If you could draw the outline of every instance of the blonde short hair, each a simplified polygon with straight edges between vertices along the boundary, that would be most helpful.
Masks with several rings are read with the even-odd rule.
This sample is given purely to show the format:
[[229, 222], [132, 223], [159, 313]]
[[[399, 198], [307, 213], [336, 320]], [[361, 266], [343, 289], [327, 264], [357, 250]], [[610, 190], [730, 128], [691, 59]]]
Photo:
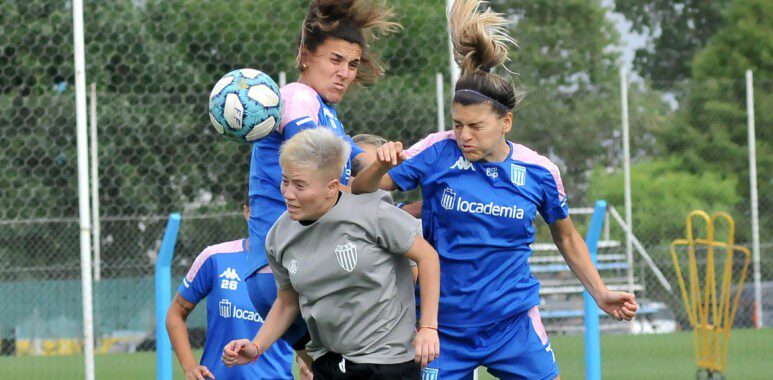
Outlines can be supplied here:
[[340, 177], [347, 162], [352, 148], [342, 139], [326, 128], [311, 128], [303, 131], [292, 137], [282, 145], [280, 153], [280, 165], [284, 169], [290, 166], [296, 167], [309, 168], [317, 171], [327, 179], [336, 179]]
[[386, 139], [380, 136], [371, 134], [359, 134], [352, 137], [352, 139], [358, 146], [362, 146], [363, 144], [370, 145], [374, 147], [378, 148], [387, 143]]

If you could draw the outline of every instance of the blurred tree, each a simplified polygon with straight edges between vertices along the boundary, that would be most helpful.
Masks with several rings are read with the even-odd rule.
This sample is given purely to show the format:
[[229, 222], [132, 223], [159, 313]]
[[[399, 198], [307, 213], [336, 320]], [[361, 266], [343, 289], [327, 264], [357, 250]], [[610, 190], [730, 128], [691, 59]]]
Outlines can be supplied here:
[[[773, 120], [766, 110], [773, 106], [771, 91], [773, 87], [773, 26], [770, 22], [773, 17], [773, 2], [761, 0], [734, 0], [728, 5], [725, 17], [728, 21], [715, 35], [704, 49], [697, 54], [692, 64], [694, 81], [687, 89], [686, 96], [675, 124], [662, 128], [657, 132], [658, 138], [670, 155], [680, 160], [687, 169], [695, 173], [712, 172], [728, 178], [738, 177], [738, 192], [745, 200], [739, 205], [738, 214], [748, 215], [749, 180], [745, 70], [750, 69], [754, 71], [758, 188], [760, 196], [760, 207], [763, 224], [773, 223], [773, 217], [763, 211], [773, 207], [769, 195], [773, 190]], [[747, 228], [748, 218], [742, 218], [740, 228]]]
[[671, 89], [673, 82], [691, 78], [692, 71], [690, 66], [693, 56], [707, 44], [709, 40], [725, 23], [721, 12], [730, 0], [717, 0], [713, 1], [695, 0], [624, 0], [615, 2], [615, 11], [623, 14], [632, 24], [632, 31], [647, 36], [647, 46], [637, 50], [634, 62], [634, 69], [646, 79], [652, 80], [654, 88]]
[[[650, 245], [668, 245], [674, 239], [684, 237], [685, 219], [688, 213], [695, 209], [703, 209], [710, 213], [717, 211], [732, 211], [742, 198], [737, 192], [737, 179], [733, 177], [727, 178], [717, 173], [705, 172], [698, 174], [691, 173], [683, 168], [680, 162], [673, 160], [655, 160], [634, 165], [631, 171], [632, 203], [636, 206], [633, 210], [633, 221], [636, 237]], [[620, 208], [624, 203], [623, 173], [619, 170], [609, 171], [599, 168], [593, 171], [589, 196], [593, 199], [604, 199]], [[625, 239], [622, 234], [615, 239]]]

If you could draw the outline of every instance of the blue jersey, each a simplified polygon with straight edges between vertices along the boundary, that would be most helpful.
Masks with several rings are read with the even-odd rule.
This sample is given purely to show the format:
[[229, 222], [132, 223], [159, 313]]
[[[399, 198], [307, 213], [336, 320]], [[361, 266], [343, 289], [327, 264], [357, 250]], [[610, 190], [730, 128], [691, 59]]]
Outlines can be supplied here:
[[292, 379], [292, 366], [293, 350], [286, 342], [279, 340], [262, 355], [256, 363], [228, 368], [224, 366], [221, 359], [222, 351], [226, 344], [235, 339], [252, 339], [263, 324], [263, 317], [256, 312], [249, 298], [244, 280], [247, 258], [244, 239], [208, 246], [195, 260], [178, 290], [181, 297], [195, 305], [206, 297], [207, 321], [206, 342], [200, 363], [205, 366], [219, 379]]
[[351, 154], [340, 179], [341, 184], [348, 184], [351, 171], [351, 159], [363, 152], [345, 132], [334, 108], [324, 102], [317, 92], [302, 83], [292, 83], [280, 89], [284, 105], [281, 122], [277, 129], [262, 139], [253, 144], [252, 156], [250, 165], [249, 188], [251, 216], [249, 223], [250, 243], [249, 274], [268, 263], [265, 254], [264, 242], [266, 234], [286, 208], [285, 203], [280, 191], [281, 177], [281, 169], [279, 165], [280, 144], [305, 129], [320, 127], [329, 128], [337, 135], [349, 142], [351, 146]]
[[557, 167], [546, 158], [526, 147], [508, 142], [511, 152], [503, 162], [471, 162], [465, 159], [451, 131], [430, 136], [406, 152], [414, 156], [388, 172], [400, 189], [406, 191], [421, 185], [423, 200], [422, 219], [424, 236], [439, 253], [442, 273], [439, 321], [440, 325], [467, 326], [479, 326], [510, 318], [539, 304], [539, 282], [531, 275], [527, 259], [531, 254], [530, 244], [534, 242], [534, 220], [538, 211], [549, 225], [568, 216], [566, 197]]

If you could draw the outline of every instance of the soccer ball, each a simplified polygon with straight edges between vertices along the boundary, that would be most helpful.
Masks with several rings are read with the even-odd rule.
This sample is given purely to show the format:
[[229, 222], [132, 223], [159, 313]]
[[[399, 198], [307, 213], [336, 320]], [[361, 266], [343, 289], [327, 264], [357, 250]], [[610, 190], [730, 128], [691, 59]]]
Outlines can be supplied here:
[[222, 77], [215, 85], [209, 97], [209, 114], [211, 122], [218, 133], [234, 141], [247, 143], [256, 141], [266, 136], [280, 124], [283, 105], [278, 86], [267, 74], [255, 69], [243, 68], [229, 73]]

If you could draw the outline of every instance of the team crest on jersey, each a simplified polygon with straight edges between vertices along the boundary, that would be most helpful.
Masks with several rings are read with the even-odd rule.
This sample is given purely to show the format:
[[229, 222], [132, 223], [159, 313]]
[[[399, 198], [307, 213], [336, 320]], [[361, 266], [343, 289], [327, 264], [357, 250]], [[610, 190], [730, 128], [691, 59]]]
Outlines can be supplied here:
[[449, 188], [446, 188], [443, 193], [441, 200], [441, 205], [444, 209], [449, 210], [453, 209], [454, 207], [455, 202], [456, 198], [456, 194], [453, 189]]
[[339, 264], [342, 268], [348, 272], [352, 272], [356, 266], [357, 262], [357, 250], [355, 244], [348, 242], [342, 245], [338, 245], [335, 250], [336, 257]]
[[288, 268], [288, 270], [291, 275], [295, 275], [297, 273], [298, 269], [298, 264], [299, 264], [297, 260], [294, 259], [290, 261]]
[[437, 380], [438, 378], [439, 369], [435, 368], [426, 367], [421, 370], [421, 380]]
[[517, 186], [521, 186], [525, 185], [526, 175], [526, 168], [519, 165], [511, 164], [511, 182]]
[[221, 317], [226, 318], [231, 318], [231, 305], [232, 305], [230, 301], [226, 299], [221, 299], [221, 300], [218, 305], [219, 307], [219, 313]]
[[457, 160], [450, 168], [451, 169], [466, 170], [470, 170], [475, 171], [475, 169], [472, 163], [464, 157], [460, 156]]

